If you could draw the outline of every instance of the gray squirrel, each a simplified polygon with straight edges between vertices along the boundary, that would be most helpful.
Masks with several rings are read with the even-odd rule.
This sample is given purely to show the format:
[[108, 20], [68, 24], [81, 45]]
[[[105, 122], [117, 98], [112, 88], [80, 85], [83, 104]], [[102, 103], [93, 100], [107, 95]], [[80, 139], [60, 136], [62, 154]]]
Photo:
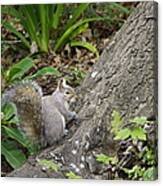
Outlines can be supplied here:
[[5, 103], [10, 101], [16, 104], [17, 110], [17, 114], [19, 118], [20, 122], [20, 127], [26, 135], [33, 143], [38, 144], [42, 147], [44, 147], [48, 145], [52, 145], [59, 140], [65, 135], [66, 131], [65, 127], [67, 122], [73, 119], [77, 118], [77, 113], [70, 111], [69, 106], [70, 103], [76, 102], [78, 96], [76, 94], [74, 90], [71, 86], [67, 85], [65, 79], [61, 79], [58, 83], [56, 90], [51, 95], [45, 96], [42, 95], [42, 90], [40, 86], [36, 82], [30, 81], [24, 81], [16, 85], [5, 92], [2, 98], [2, 102]]

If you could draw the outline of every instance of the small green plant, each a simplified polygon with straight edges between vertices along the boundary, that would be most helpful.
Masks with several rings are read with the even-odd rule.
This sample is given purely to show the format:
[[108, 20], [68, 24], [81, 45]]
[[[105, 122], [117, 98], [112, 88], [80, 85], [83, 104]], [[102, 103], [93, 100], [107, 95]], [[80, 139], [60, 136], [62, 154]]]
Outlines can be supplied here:
[[15, 105], [13, 103], [9, 103], [2, 106], [2, 110], [1, 110], [3, 114], [2, 113], [1, 124], [1, 132], [2, 136], [1, 151], [2, 155], [4, 156], [6, 160], [11, 166], [13, 169], [20, 167], [26, 160], [26, 156], [22, 149], [26, 149], [27, 153], [25, 154], [29, 155], [33, 154], [37, 152], [37, 147], [32, 144], [32, 142], [30, 142], [22, 132], [23, 131], [19, 130], [18, 123], [17, 113]]
[[144, 140], [145, 142], [146, 138], [146, 132], [143, 128], [139, 127], [135, 127], [132, 129], [127, 129], [129, 128], [122, 129], [118, 132], [114, 139], [117, 140], [124, 140], [130, 137], [131, 137], [131, 139], [135, 140], [139, 139], [140, 140]]
[[80, 85], [81, 81], [85, 78], [86, 74], [85, 72], [76, 67], [71, 67], [70, 70], [70, 74], [69, 72], [70, 75], [66, 77], [66, 80], [71, 84], [73, 80], [73, 84], [78, 85]]
[[104, 154], [99, 154], [97, 155], [96, 156], [96, 161], [98, 161], [99, 162], [107, 165], [111, 163], [113, 165], [115, 165], [118, 161], [117, 157], [116, 156], [112, 157], [109, 156]]
[[71, 41], [70, 44], [71, 47], [82, 47], [88, 49], [90, 52], [95, 53], [97, 58], [99, 58], [99, 54], [97, 49], [95, 48], [97, 47], [95, 47], [91, 44], [89, 42], [79, 41]]
[[143, 162], [144, 163], [148, 165], [149, 166], [154, 165], [156, 162], [154, 152], [152, 151], [153, 150], [148, 147], [145, 147], [144, 151], [139, 153], [139, 158], [142, 158]]
[[51, 160], [41, 159], [43, 160], [40, 160], [38, 161], [39, 165], [40, 165], [50, 170], [57, 172], [59, 169], [59, 165], [58, 165]]
[[75, 174], [75, 173], [71, 171], [67, 173], [66, 172], [66, 177], [69, 179], [82, 179], [82, 177], [80, 176]]
[[131, 121], [129, 122], [135, 124], [131, 127], [132, 126], [126, 127], [124, 129], [123, 125], [123, 121], [121, 117], [119, 112], [115, 111], [114, 110], [112, 115], [113, 119], [111, 123], [112, 127], [111, 132], [115, 135], [114, 139], [117, 140], [124, 140], [130, 137], [134, 140], [146, 140], [146, 130], [145, 132], [144, 127], [145, 123], [149, 123], [148, 122], [146, 117], [136, 117], [132, 119], [128, 120]]
[[37, 72], [32, 75], [25, 76], [25, 75], [34, 65], [34, 63], [32, 59], [28, 57], [26, 57], [19, 62], [13, 65], [7, 70], [2, 72], [3, 76], [4, 80], [5, 78], [6, 87], [11, 84], [15, 82], [15, 81], [19, 81], [23, 79], [33, 79], [41, 76], [48, 75], [60, 76], [61, 74], [56, 68], [50, 67], [43, 67], [42, 69], [38, 70], [37, 71]]
[[[20, 32], [10, 23], [2, 21], [3, 26], [21, 40], [28, 49], [32, 49], [34, 45], [37, 53], [37, 50], [48, 53], [50, 45], [50, 39], [56, 40], [55, 41], [54, 47], [50, 47], [56, 52], [60, 51], [64, 45], [70, 42], [72, 46], [80, 46], [85, 48], [89, 50], [98, 55], [97, 49], [90, 43], [79, 41], [73, 41], [76, 37], [87, 29], [89, 25], [88, 23], [94, 21], [104, 20], [108, 18], [99, 17], [91, 18], [82, 18], [82, 15], [89, 5], [89, 3], [83, 3], [85, 4], [72, 5], [70, 18], [63, 22], [63, 17], [65, 13], [67, 8], [66, 4], [47, 5], [43, 4], [39, 5], [29, 5], [7, 6], [2, 6], [2, 13], [5, 14], [10, 15], [16, 18], [17, 22], [21, 24], [23, 28], [28, 35], [27, 37]], [[50, 34], [55, 32], [58, 34]]]
[[[131, 140], [130, 147], [125, 150], [129, 153], [129, 149], [135, 154], [137, 160], [136, 164], [129, 168], [127, 166], [127, 168], [122, 166], [121, 161], [117, 161], [117, 167], [118, 167], [126, 173], [130, 179], [135, 180], [154, 180], [157, 176], [157, 166], [155, 152], [153, 148], [148, 144], [147, 137], [147, 132], [144, 127], [146, 125], [144, 124], [153, 125], [153, 123], [147, 120], [147, 118], [143, 116], [141, 117], [136, 117], [132, 119], [129, 119], [127, 125], [124, 125], [124, 121], [123, 121], [119, 112], [115, 111], [113, 111], [112, 118], [113, 118], [111, 123], [112, 125], [111, 133], [112, 132], [114, 136], [114, 140], [118, 140], [119, 142], [123, 141], [123, 143], [124, 143], [126, 139], [126, 145]], [[144, 145], [141, 150], [138, 147], [136, 151], [135, 147], [135, 142], [137, 141], [141, 141]], [[107, 162], [107, 157], [103, 156], [105, 157], [102, 157], [103, 162]]]
[[143, 179], [145, 181], [150, 181], [155, 180], [156, 176], [156, 171], [155, 167], [151, 167], [146, 169], [145, 167], [141, 168], [143, 167], [136, 165], [131, 169], [123, 168], [124, 172], [128, 174], [129, 178], [132, 178], [134, 180]]

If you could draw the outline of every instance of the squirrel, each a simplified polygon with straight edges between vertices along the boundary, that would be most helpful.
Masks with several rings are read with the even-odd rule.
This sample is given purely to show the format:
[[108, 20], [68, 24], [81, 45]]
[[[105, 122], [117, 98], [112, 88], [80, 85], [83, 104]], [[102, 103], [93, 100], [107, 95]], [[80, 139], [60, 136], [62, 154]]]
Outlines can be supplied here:
[[25, 134], [34, 144], [39, 144], [42, 148], [48, 145], [52, 145], [58, 141], [62, 139], [62, 138], [66, 133], [66, 123], [73, 119], [77, 119], [77, 114], [69, 109], [70, 104], [76, 102], [78, 98], [75, 91], [71, 86], [67, 85], [65, 79], [61, 79], [58, 83], [56, 90], [51, 94], [53, 95], [43, 96], [41, 87], [35, 82], [29, 80], [23, 81], [4, 92], [2, 99], [2, 104], [9, 102], [13, 102], [16, 106], [17, 110], [17, 114], [19, 118], [20, 123], [19, 127]]

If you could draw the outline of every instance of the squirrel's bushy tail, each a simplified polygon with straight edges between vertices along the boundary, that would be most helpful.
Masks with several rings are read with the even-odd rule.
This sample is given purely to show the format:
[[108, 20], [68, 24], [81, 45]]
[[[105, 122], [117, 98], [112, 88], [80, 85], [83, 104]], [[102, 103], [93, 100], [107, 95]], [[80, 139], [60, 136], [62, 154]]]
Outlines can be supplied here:
[[26, 80], [16, 84], [12, 87], [5, 91], [2, 97], [2, 105], [3, 105], [8, 102], [12, 102], [16, 105], [17, 109], [17, 113], [19, 118], [20, 124], [19, 126], [29, 139], [31, 139], [33, 143], [37, 144], [40, 143], [41, 139], [42, 131], [42, 93], [41, 87], [38, 86], [35, 82], [29, 81]]

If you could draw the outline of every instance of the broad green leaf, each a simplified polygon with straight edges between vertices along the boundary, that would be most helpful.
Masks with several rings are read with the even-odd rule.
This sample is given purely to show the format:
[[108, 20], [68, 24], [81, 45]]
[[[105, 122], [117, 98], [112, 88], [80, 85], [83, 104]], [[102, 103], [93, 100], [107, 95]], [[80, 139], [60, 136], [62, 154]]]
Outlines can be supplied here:
[[24, 135], [20, 133], [20, 131], [16, 128], [7, 127], [3, 125], [2, 127], [3, 127], [8, 136], [9, 137], [15, 140], [21, 144], [25, 147], [28, 147], [29, 145], [29, 141], [28, 143], [27, 137], [26, 139]]
[[26, 158], [24, 154], [14, 146], [8, 146], [10, 145], [6, 142], [2, 141], [1, 146], [1, 150], [2, 156], [3, 154], [5, 158], [8, 163], [15, 169], [20, 167], [26, 160]]
[[16, 123], [18, 122], [18, 118], [16, 117], [17, 111], [15, 104], [11, 103], [9, 103], [5, 104], [2, 108], [2, 111], [4, 115], [2, 123], [4, 124], [5, 122], [5, 124]]
[[117, 140], [124, 140], [128, 138], [130, 136], [131, 132], [128, 128], [124, 128], [126, 129], [120, 129], [122, 130], [118, 131], [114, 139]]
[[75, 173], [71, 171], [67, 173], [66, 172], [66, 177], [68, 177], [68, 179], [82, 179], [82, 177], [75, 174]]
[[59, 168], [59, 165], [58, 165], [51, 160], [50, 160], [42, 159], [44, 160], [39, 160], [38, 164], [39, 162], [39, 165], [46, 167], [46, 168], [51, 170], [57, 172]]
[[19, 38], [21, 39], [21, 40], [27, 48], [30, 48], [30, 44], [23, 34], [22, 34], [15, 29], [11, 24], [7, 23], [6, 23], [3, 21], [2, 23], [5, 28], [14, 34]]
[[20, 133], [20, 130], [16, 128], [7, 127], [3, 125], [2, 127], [4, 130], [7, 136], [8, 137], [15, 140], [16, 141], [20, 143], [23, 147], [27, 148], [27, 150], [28, 150], [30, 154], [35, 154], [38, 150], [38, 146], [37, 146], [30, 141], [21, 131]]
[[34, 65], [32, 59], [30, 58], [26, 58], [22, 59], [19, 63], [15, 64], [8, 70], [6, 76], [7, 74], [7, 77], [8, 81], [12, 81], [16, 79], [20, 79], [30, 68]]
[[99, 56], [99, 54], [95, 46], [94, 46], [90, 43], [89, 42], [77, 41], [74, 41], [70, 42], [70, 44], [71, 47], [76, 47], [76, 46], [85, 48], [92, 52], [93, 53], [95, 53], [98, 58]]
[[148, 123], [147, 117], [136, 117], [132, 119], [130, 119], [130, 122], [135, 123], [139, 125], [143, 125], [147, 123]]
[[45, 75], [51, 75], [60, 76], [61, 74], [56, 68], [50, 67], [45, 67], [39, 70], [34, 74], [32, 76], [28, 76], [27, 79], [30, 79], [39, 77]]
[[22, 70], [23, 69], [15, 67], [11, 69], [10, 69], [6, 72], [6, 76], [8, 81], [12, 81], [17, 78], [14, 78], [14, 76], [21, 74]]
[[144, 140], [145, 142], [146, 138], [146, 134], [144, 129], [140, 127], [136, 127], [131, 131], [131, 135], [132, 139], [135, 139]]

